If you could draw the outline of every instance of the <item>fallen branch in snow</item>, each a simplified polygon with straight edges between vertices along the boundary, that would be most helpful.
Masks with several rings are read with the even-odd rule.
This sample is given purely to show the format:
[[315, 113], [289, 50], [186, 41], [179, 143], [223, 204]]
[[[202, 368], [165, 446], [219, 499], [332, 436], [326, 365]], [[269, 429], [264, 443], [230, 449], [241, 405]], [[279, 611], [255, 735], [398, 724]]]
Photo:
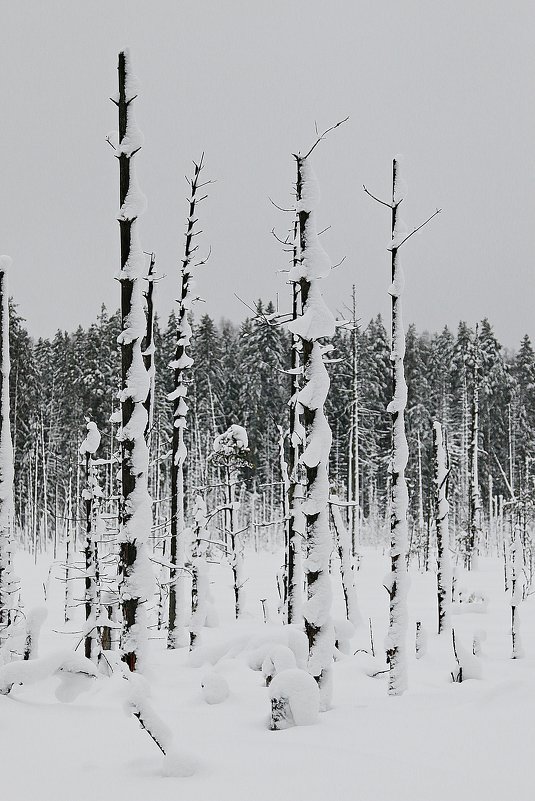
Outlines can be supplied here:
[[128, 681], [127, 708], [139, 722], [144, 731], [148, 734], [164, 756], [164, 775], [179, 777], [191, 776], [195, 771], [195, 762], [190, 756], [178, 754], [174, 748], [173, 735], [169, 728], [154, 710], [149, 700], [150, 694], [150, 688], [147, 682], [138, 675], [125, 673], [122, 677]]

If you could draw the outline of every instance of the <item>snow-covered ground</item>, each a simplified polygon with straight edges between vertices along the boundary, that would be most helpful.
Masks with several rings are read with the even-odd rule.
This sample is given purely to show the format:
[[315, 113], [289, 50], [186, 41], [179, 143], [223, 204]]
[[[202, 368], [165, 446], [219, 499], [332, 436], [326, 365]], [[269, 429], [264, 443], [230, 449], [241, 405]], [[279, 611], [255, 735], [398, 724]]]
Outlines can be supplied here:
[[[131, 801], [290, 801], [336, 799], [340, 801], [403, 801], [530, 801], [534, 796], [530, 767], [535, 721], [535, 605], [529, 596], [521, 608], [521, 627], [525, 658], [511, 660], [509, 597], [504, 593], [502, 563], [496, 558], [481, 559], [477, 573], [458, 579], [470, 592], [480, 590], [489, 601], [477, 611], [453, 615], [458, 650], [467, 652], [466, 672], [480, 677], [453, 684], [448, 674], [451, 658], [448, 646], [438, 645], [433, 634], [436, 616], [434, 575], [411, 571], [409, 641], [412, 647], [417, 619], [427, 639], [427, 654], [410, 660], [408, 691], [400, 697], [387, 697], [385, 674], [367, 675], [380, 669], [388, 613], [387, 594], [382, 585], [388, 567], [387, 554], [366, 549], [356, 581], [362, 622], [351, 641], [351, 655], [342, 655], [335, 665], [332, 709], [321, 713], [317, 724], [269, 731], [269, 695], [261, 672], [250, 667], [264, 641], [287, 642], [287, 634], [276, 620], [277, 597], [275, 577], [282, 554], [247, 555], [246, 616], [237, 624], [232, 621], [233, 600], [230, 569], [213, 567], [211, 577], [222, 625], [203, 631], [193, 659], [185, 649], [169, 652], [153, 628], [145, 674], [154, 708], [174, 734], [176, 751], [194, 758], [197, 771], [188, 778], [164, 777], [162, 754], [133, 716], [125, 712], [126, 683], [117, 672], [113, 677], [59, 679], [56, 675], [34, 684], [15, 687], [8, 696], [0, 696], [1, 798], [11, 801], [73, 801], [127, 798]], [[67, 635], [62, 620], [63, 586], [59, 564], [48, 574], [50, 561], [43, 557], [35, 567], [27, 555], [19, 554], [16, 567], [22, 578], [26, 609], [43, 603], [43, 583], [47, 586], [49, 614], [40, 637], [39, 655], [76, 644], [80, 635]], [[227, 680], [230, 694], [219, 703], [207, 703], [201, 685], [214, 672]], [[335, 577], [335, 614], [343, 618], [343, 598]], [[360, 649], [370, 650], [369, 617], [372, 621], [377, 661]], [[481, 656], [471, 659], [473, 634], [481, 641]], [[265, 599], [272, 622], [264, 623], [260, 599]], [[225, 697], [216, 689], [210, 701]]]

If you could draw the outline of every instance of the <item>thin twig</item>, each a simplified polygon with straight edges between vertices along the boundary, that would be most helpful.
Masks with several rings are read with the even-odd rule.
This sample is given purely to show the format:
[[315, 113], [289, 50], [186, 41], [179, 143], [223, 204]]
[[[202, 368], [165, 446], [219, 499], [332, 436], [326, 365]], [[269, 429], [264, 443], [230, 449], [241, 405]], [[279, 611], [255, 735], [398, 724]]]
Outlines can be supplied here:
[[300, 157], [302, 161], [306, 160], [321, 141], [325, 138], [327, 134], [340, 126], [349, 120], [349, 114], [346, 118], [341, 120], [335, 124], [328, 128], [320, 135], [304, 157]]
[[442, 209], [437, 209], [430, 217], [417, 227], [402, 240], [399, 244], [394, 247], [387, 248], [390, 251], [395, 249], [397, 250], [412, 236], [426, 225], [436, 216], [441, 213]]

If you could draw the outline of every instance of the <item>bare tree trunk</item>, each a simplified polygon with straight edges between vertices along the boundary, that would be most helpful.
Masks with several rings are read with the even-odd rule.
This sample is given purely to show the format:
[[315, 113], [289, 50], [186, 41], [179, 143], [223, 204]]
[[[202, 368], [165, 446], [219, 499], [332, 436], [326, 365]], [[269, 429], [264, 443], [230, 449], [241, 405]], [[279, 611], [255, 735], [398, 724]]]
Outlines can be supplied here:
[[[171, 517], [170, 562], [183, 568], [185, 559], [187, 544], [184, 540], [185, 534], [185, 471], [187, 452], [184, 437], [189, 409], [186, 401], [188, 389], [187, 372], [193, 364], [193, 360], [187, 351], [191, 341], [192, 331], [188, 318], [193, 300], [191, 292], [192, 262], [198, 246], [194, 246], [197, 203], [205, 199], [197, 195], [200, 184], [200, 174], [203, 167], [203, 154], [198, 164], [194, 164], [194, 176], [189, 182], [190, 192], [186, 232], [184, 257], [182, 261], [180, 295], [178, 301], [177, 332], [175, 357], [170, 366], [174, 371], [174, 388], [169, 398], [173, 403], [173, 424], [171, 475]], [[186, 608], [184, 586], [184, 572], [173, 567], [170, 571], [168, 634], [167, 647], [173, 649], [180, 643], [185, 631], [186, 622], [185, 618]]]
[[65, 548], [65, 589], [64, 612], [64, 620], [66, 624], [70, 619], [70, 611], [72, 599], [71, 582], [72, 539], [72, 517], [73, 513], [72, 504], [72, 468], [69, 468], [69, 474], [68, 493], [67, 497], [66, 508]]
[[479, 373], [480, 366], [479, 353], [479, 334], [476, 326], [476, 337], [474, 371], [474, 381], [472, 403], [472, 416], [469, 455], [470, 470], [469, 477], [469, 509], [468, 528], [469, 538], [466, 559], [466, 565], [468, 569], [474, 569], [477, 564], [477, 555], [480, 542], [481, 526], [481, 506], [479, 480]]
[[406, 688], [406, 661], [405, 644], [407, 624], [406, 575], [408, 490], [405, 476], [408, 454], [404, 415], [407, 397], [407, 388], [404, 371], [405, 335], [403, 326], [401, 297], [403, 289], [403, 278], [397, 244], [401, 229], [398, 210], [402, 197], [399, 190], [398, 162], [394, 158], [393, 165], [392, 217], [392, 286], [390, 291], [392, 299], [392, 348], [391, 353], [393, 398], [387, 410], [392, 414], [392, 440], [390, 534], [391, 538], [390, 552], [391, 564], [389, 619], [386, 656], [389, 667], [389, 695], [400, 695]]
[[438, 633], [445, 631], [450, 625], [451, 586], [452, 582], [451, 569], [449, 554], [449, 530], [448, 517], [449, 513], [448, 490], [449, 462], [446, 443], [443, 436], [442, 425], [438, 422], [434, 422], [433, 428], [434, 474], [437, 550], [437, 589], [438, 611]]
[[146, 313], [146, 334], [142, 345], [143, 349], [143, 359], [145, 367], [150, 379], [149, 390], [145, 403], [145, 407], [147, 412], [147, 422], [145, 430], [145, 437], [150, 452], [150, 444], [153, 421], [154, 407], [154, 353], [155, 349], [154, 340], [154, 297], [155, 275], [155, 253], [150, 253], [150, 262], [147, 277], [148, 285], [147, 290], [144, 294], [146, 301], [147, 312]]
[[100, 594], [100, 576], [97, 541], [96, 512], [96, 492], [97, 484], [90, 450], [85, 452], [85, 469], [86, 487], [84, 491], [84, 498], [86, 522], [86, 541], [84, 550], [85, 562], [85, 605], [86, 631], [84, 645], [85, 657], [98, 663], [102, 649], [101, 632], [99, 621], [101, 611]]
[[423, 486], [422, 467], [421, 440], [420, 433], [418, 430], [417, 435], [418, 474], [418, 547], [424, 549], [424, 568], [427, 572], [428, 566], [428, 550], [427, 545], [424, 541], [425, 522], [424, 511]]
[[330, 499], [330, 508], [333, 521], [336, 538], [336, 545], [340, 561], [340, 571], [346, 611], [347, 620], [356, 625], [360, 622], [360, 615], [358, 611], [354, 572], [354, 564], [352, 558], [352, 543], [350, 534], [345, 527], [340, 510], [339, 498], [334, 494]]
[[511, 625], [512, 647], [512, 658], [515, 659], [522, 657], [523, 653], [520, 636], [519, 617], [519, 608], [522, 602], [523, 592], [522, 585], [525, 565], [524, 560], [523, 545], [517, 513], [513, 510], [511, 515], [516, 515], [516, 520], [514, 526], [511, 550]]
[[358, 379], [358, 332], [356, 302], [356, 288], [353, 284], [352, 293], [352, 320], [351, 343], [352, 347], [351, 358], [351, 420], [350, 435], [348, 501], [355, 505], [349, 506], [349, 520], [353, 555], [356, 559], [357, 570], [359, 563], [360, 533], [361, 510], [360, 505], [360, 481], [359, 458], [359, 402]]
[[[9, 338], [9, 300], [7, 272], [11, 263], [10, 257], [2, 256], [0, 260], [0, 453], [1, 457], [0, 462], [0, 630], [11, 623], [14, 610], [14, 597], [17, 587], [12, 568], [12, 530], [14, 506], [13, 493], [14, 468], [10, 421], [9, 377], [10, 373]], [[0, 633], [0, 645], [3, 638]]]
[[[286, 555], [287, 573], [286, 580], [287, 602], [287, 620], [288, 624], [300, 622], [302, 616], [302, 597], [303, 577], [301, 551], [306, 526], [302, 509], [304, 491], [300, 455], [303, 443], [303, 434], [298, 397], [300, 386], [300, 338], [292, 333], [291, 360], [291, 397], [289, 407], [289, 444], [287, 501], [288, 505], [288, 514], [286, 518]], [[296, 319], [298, 315], [300, 288], [297, 282], [292, 283], [292, 320]], [[298, 258], [298, 231], [296, 222], [294, 233], [293, 262], [295, 268]]]

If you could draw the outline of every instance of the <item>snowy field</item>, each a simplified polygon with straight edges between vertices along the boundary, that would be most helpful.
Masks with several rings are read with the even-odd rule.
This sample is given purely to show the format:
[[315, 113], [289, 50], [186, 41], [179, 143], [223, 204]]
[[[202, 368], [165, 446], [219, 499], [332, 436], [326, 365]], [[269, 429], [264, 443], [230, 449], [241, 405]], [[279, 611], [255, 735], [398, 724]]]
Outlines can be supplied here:
[[[410, 801], [529, 801], [533, 796], [530, 761], [535, 723], [535, 607], [529, 596], [522, 606], [521, 628], [525, 657], [511, 660], [509, 596], [503, 590], [503, 563], [497, 558], [481, 559], [477, 572], [459, 577], [457, 587], [484, 593], [488, 605], [453, 617], [459, 656], [465, 660], [465, 681], [453, 684], [448, 673], [452, 653], [435, 639], [435, 574], [411, 571], [408, 649], [413, 654], [417, 619], [424, 633], [420, 658], [410, 658], [409, 690], [401, 697], [387, 697], [385, 675], [371, 676], [384, 668], [381, 652], [387, 625], [387, 595], [381, 584], [388, 567], [387, 554], [366, 549], [356, 581], [363, 623], [351, 639], [350, 654], [340, 655], [335, 664], [332, 708], [320, 714], [319, 723], [273, 732], [268, 729], [269, 699], [262, 673], [249, 667], [264, 642], [286, 642], [286, 629], [276, 622], [277, 597], [275, 579], [283, 553], [249, 554], [246, 563], [247, 582], [246, 613], [239, 623], [232, 622], [231, 570], [214, 566], [211, 575], [221, 625], [203, 630], [197, 650], [192, 657], [186, 649], [168, 651], [154, 628], [145, 673], [155, 710], [173, 732], [178, 752], [195, 760], [195, 775], [182, 778], [164, 776], [162, 755], [132, 715], [125, 713], [125, 682], [117, 671], [112, 677], [49, 679], [14, 688], [8, 696], [0, 696], [0, 743], [2, 786], [10, 788], [8, 801], [80, 801], [120, 797], [135, 801], [227, 801], [323, 801], [327, 799], [377, 801], [395, 798]], [[63, 632], [77, 628], [76, 623], [63, 624], [63, 585], [59, 563], [49, 572], [50, 560], [43, 557], [35, 567], [29, 555], [19, 553], [16, 566], [22, 580], [27, 609], [41, 604], [47, 588], [49, 614], [41, 633], [39, 656], [76, 644], [80, 636]], [[226, 678], [230, 693], [221, 703], [206, 703], [200, 683], [214, 672]], [[343, 618], [343, 600], [333, 563], [334, 610]], [[370, 656], [369, 618], [372, 622], [376, 659]], [[272, 622], [264, 623], [260, 599], [264, 599]], [[474, 634], [480, 642], [480, 656], [471, 657]]]

